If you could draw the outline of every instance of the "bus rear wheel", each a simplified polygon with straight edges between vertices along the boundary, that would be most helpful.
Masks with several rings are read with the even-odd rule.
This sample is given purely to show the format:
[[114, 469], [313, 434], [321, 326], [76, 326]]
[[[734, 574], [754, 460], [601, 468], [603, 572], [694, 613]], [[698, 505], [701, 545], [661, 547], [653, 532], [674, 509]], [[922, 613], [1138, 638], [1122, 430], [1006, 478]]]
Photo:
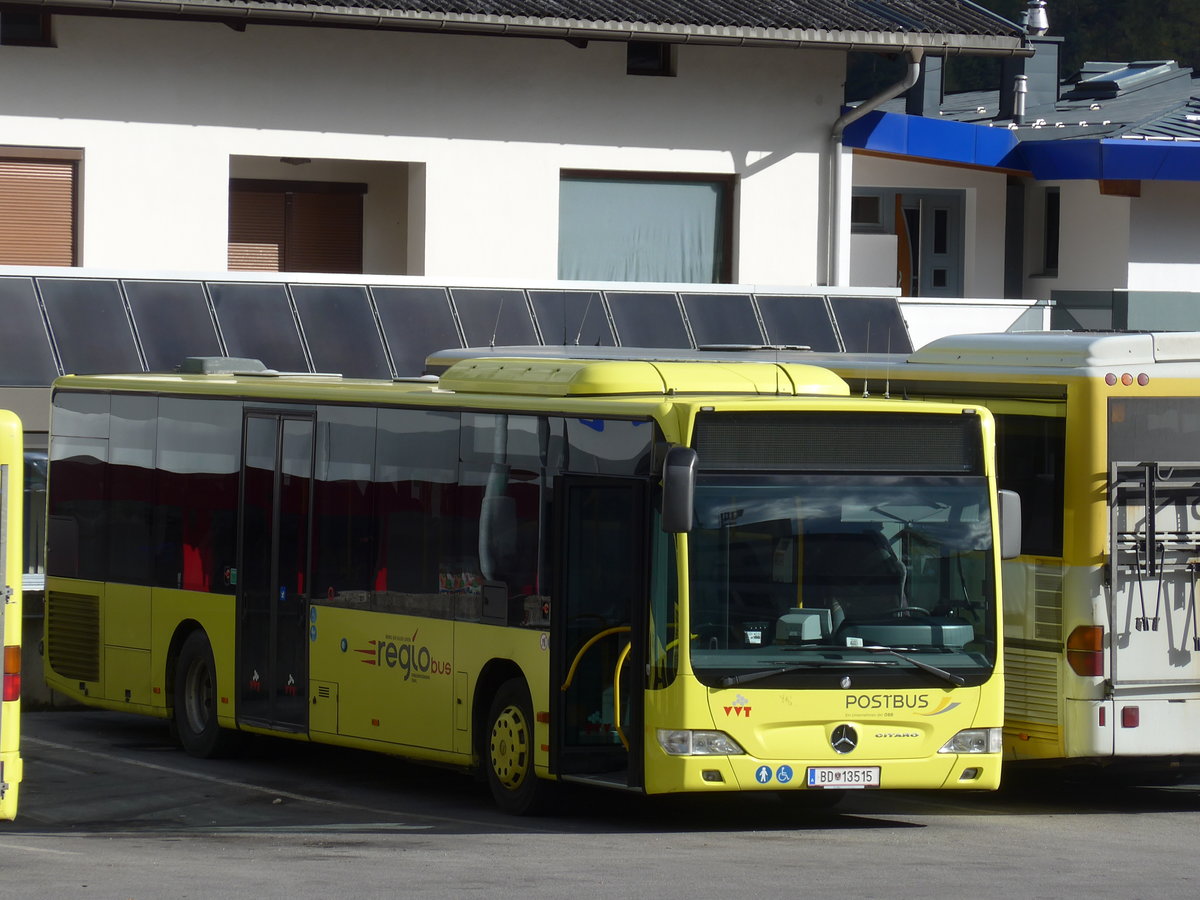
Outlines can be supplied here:
[[503, 811], [515, 815], [536, 815], [547, 809], [551, 785], [538, 777], [534, 770], [534, 734], [532, 704], [527, 686], [522, 679], [514, 678], [501, 685], [490, 705], [484, 751], [487, 780], [495, 802]]
[[197, 628], [185, 639], [176, 664], [174, 688], [174, 724], [180, 743], [190, 755], [202, 758], [218, 757], [232, 752], [236, 745], [236, 735], [219, 727], [217, 719], [216, 671], [210, 643], [205, 633]]

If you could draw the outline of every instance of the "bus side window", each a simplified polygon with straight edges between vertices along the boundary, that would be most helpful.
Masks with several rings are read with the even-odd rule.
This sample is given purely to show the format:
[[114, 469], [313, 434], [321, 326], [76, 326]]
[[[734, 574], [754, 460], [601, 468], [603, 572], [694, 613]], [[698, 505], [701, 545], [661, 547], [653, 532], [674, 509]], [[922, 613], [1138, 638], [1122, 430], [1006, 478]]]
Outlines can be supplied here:
[[1002, 414], [995, 417], [997, 428], [997, 462], [999, 487], [1016, 493], [1021, 496], [1022, 553], [1031, 555], [1061, 557], [1063, 553], [1065, 420], [1057, 417]]

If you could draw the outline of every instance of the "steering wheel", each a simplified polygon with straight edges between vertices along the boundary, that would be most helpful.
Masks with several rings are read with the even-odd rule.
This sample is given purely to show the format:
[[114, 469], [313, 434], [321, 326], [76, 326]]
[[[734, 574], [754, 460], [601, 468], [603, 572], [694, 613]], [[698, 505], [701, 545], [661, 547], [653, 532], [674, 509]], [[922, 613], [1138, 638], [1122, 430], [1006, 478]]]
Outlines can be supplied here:
[[927, 609], [923, 607], [915, 606], [898, 607], [894, 608], [888, 612], [888, 615], [897, 617], [908, 616], [915, 613], [928, 616], [932, 613]]

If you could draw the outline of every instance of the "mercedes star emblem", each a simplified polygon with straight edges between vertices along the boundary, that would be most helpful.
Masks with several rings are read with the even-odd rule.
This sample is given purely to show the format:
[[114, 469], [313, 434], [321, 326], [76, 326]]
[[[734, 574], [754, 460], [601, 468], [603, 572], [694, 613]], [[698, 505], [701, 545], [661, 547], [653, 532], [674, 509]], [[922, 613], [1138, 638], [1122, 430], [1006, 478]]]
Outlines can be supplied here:
[[830, 741], [832, 747], [834, 751], [840, 754], [845, 754], [851, 752], [856, 748], [858, 740], [857, 734], [854, 728], [847, 724], [843, 724], [836, 727], [831, 734]]

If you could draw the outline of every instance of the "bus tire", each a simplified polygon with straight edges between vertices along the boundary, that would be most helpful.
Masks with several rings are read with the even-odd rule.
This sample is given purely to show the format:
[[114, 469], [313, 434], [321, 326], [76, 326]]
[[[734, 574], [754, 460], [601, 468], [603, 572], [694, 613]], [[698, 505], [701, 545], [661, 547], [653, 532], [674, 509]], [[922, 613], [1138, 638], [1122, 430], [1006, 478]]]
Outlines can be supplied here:
[[210, 643], [203, 630], [197, 629], [190, 633], [182, 645], [175, 669], [173, 723], [181, 745], [190, 755], [201, 758], [212, 758], [228, 754], [235, 749], [237, 735], [218, 726], [217, 715], [216, 669]]
[[547, 809], [551, 785], [536, 775], [534, 768], [534, 722], [529, 691], [523, 679], [514, 677], [500, 686], [490, 704], [486, 731], [483, 737], [483, 755], [487, 781], [495, 802], [502, 811], [513, 815], [538, 815]]

